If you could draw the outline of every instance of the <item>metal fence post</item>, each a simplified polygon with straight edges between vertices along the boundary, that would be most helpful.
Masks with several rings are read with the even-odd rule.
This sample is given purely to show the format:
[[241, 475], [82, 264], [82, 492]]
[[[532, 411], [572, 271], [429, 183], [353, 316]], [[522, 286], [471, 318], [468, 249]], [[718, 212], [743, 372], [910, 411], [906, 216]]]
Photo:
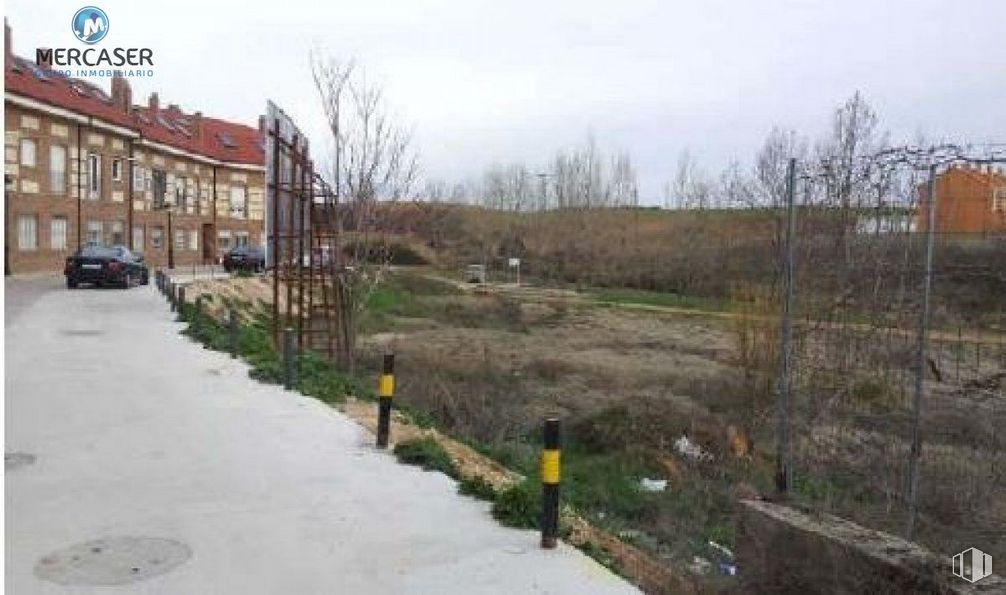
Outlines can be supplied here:
[[392, 403], [395, 385], [394, 372], [394, 354], [384, 354], [383, 369], [378, 384], [379, 403], [377, 433], [377, 447], [386, 448], [389, 440]]
[[229, 309], [229, 317], [228, 321], [229, 333], [229, 342], [230, 354], [232, 358], [236, 358], [238, 351], [238, 318], [236, 309], [232, 306]]
[[295, 330], [290, 327], [286, 327], [284, 331], [283, 353], [284, 365], [284, 389], [291, 390], [296, 384], [296, 359]]
[[910, 453], [909, 470], [908, 502], [909, 508], [906, 533], [907, 540], [914, 540], [918, 507], [919, 471], [921, 452], [920, 422], [922, 402], [924, 394], [924, 382], [927, 363], [927, 353], [931, 299], [932, 274], [935, 236], [937, 192], [936, 194], [936, 165], [932, 163], [929, 168], [928, 202], [925, 267], [923, 291], [923, 304], [919, 322], [918, 339], [918, 358], [915, 379], [912, 417], [912, 441]]
[[786, 192], [787, 208], [787, 221], [785, 233], [785, 259], [783, 273], [783, 298], [781, 306], [780, 337], [780, 367], [778, 383], [777, 422], [776, 486], [779, 493], [788, 493], [792, 485], [792, 454], [790, 436], [790, 417], [792, 354], [792, 312], [794, 288], [795, 181], [796, 159], [791, 157], [788, 162]]
[[541, 520], [541, 547], [548, 549], [556, 548], [557, 543], [559, 519], [560, 457], [560, 422], [558, 418], [552, 417], [546, 419], [544, 425], [544, 443], [541, 460], [542, 503]]

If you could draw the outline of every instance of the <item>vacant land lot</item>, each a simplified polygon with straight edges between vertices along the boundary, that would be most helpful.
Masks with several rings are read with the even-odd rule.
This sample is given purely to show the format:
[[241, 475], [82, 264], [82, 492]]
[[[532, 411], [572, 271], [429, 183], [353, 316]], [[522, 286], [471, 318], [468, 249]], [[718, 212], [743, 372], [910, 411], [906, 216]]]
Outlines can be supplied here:
[[[492, 287], [479, 291], [427, 271], [398, 271], [370, 294], [361, 321], [361, 382], [371, 382], [386, 349], [396, 352], [397, 403], [421, 423], [434, 425], [520, 473], [536, 478], [541, 422], [546, 415], [559, 414], [564, 421], [563, 501], [594, 523], [675, 566], [715, 576], [721, 554], [710, 542], [732, 548], [735, 499], [774, 493], [774, 383], [777, 319], [752, 310], [758, 304], [722, 303], [634, 291], [577, 293], [563, 290]], [[871, 526], [902, 533], [904, 520], [898, 495], [903, 487], [911, 428], [912, 339], [891, 331], [881, 335], [856, 321], [804, 322], [798, 360], [813, 377], [797, 376], [795, 447], [798, 457], [793, 497], [797, 502], [838, 513]], [[994, 555], [1004, 549], [1002, 436], [988, 430], [1004, 426], [1001, 342], [983, 343], [981, 356], [939, 339], [929, 353], [940, 376], [926, 378], [931, 396], [925, 407], [921, 539], [939, 551], [952, 552], [958, 542], [978, 538]], [[234, 279], [221, 294], [267, 301], [268, 284], [256, 279]], [[701, 448], [701, 456], [683, 455], [675, 444], [684, 436]], [[997, 442], [986, 444], [974, 437], [994, 436]]]

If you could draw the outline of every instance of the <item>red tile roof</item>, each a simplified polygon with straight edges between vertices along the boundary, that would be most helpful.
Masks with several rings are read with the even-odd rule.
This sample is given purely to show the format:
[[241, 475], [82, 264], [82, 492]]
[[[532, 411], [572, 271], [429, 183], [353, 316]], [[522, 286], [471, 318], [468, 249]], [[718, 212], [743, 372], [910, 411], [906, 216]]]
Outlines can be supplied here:
[[128, 114], [114, 104], [106, 91], [88, 82], [64, 76], [54, 71], [40, 68], [34, 62], [18, 57], [6, 61], [4, 79], [6, 90], [48, 104], [134, 130], [144, 138], [176, 148], [224, 162], [245, 164], [264, 165], [265, 155], [262, 135], [257, 128], [195, 114], [186, 114], [176, 107], [154, 109], [147, 106], [134, 106]]

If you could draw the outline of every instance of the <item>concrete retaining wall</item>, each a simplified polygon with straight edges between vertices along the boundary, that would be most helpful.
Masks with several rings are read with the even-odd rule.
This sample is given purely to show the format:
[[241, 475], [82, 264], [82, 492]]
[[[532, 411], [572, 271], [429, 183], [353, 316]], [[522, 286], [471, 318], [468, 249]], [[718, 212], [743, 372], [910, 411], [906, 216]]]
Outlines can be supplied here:
[[736, 550], [738, 570], [745, 593], [841, 594], [889, 593], [938, 594], [967, 594], [1006, 593], [1006, 580], [994, 575], [972, 584], [952, 575], [950, 557], [936, 555], [918, 545], [888, 534], [870, 530], [845, 520], [828, 515], [809, 515], [782, 505], [760, 501], [741, 501], [738, 520]]

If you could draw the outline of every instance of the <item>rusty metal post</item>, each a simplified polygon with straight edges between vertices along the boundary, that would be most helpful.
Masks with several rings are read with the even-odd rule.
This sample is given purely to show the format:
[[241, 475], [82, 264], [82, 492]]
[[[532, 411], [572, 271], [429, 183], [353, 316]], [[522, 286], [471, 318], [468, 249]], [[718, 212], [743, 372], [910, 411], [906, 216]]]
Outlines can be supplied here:
[[272, 136], [273, 148], [273, 170], [272, 191], [273, 195], [271, 251], [273, 271], [272, 304], [272, 328], [273, 340], [277, 341], [279, 330], [279, 231], [279, 218], [280, 210], [279, 206], [280, 194], [280, 174], [281, 152], [283, 148], [281, 136], [280, 122], [277, 117], [274, 121]]

